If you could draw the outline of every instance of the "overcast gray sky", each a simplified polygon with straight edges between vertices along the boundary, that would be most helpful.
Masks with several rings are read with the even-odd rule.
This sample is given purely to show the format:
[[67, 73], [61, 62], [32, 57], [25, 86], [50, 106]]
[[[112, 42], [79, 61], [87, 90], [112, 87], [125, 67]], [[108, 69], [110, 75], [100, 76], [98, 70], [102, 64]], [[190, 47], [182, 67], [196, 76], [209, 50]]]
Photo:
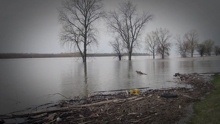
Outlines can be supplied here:
[[[59, 36], [60, 32], [61, 26], [58, 21], [58, 14], [57, 9], [59, 6], [60, 1], [56, 0], [0, 0], [0, 53], [51, 53], [70, 52], [70, 48], [60, 46]], [[199, 35], [199, 40], [202, 41], [206, 39], [213, 39], [216, 43], [216, 44], [220, 45], [220, 37], [219, 33], [220, 25], [219, 23], [220, 19], [219, 8], [220, 4], [220, 0], [133, 0], [134, 3], [137, 4], [138, 9], [142, 11], [146, 11], [154, 15], [154, 17], [152, 21], [148, 23], [145, 29], [142, 33], [142, 36], [140, 40], [143, 40], [147, 33], [161, 27], [169, 29], [173, 36], [176, 36], [178, 34], [182, 35], [188, 31], [193, 29], [198, 31]], [[108, 42], [112, 39], [112, 35], [107, 31], [106, 24], [102, 21], [98, 21], [99, 25], [98, 28], [99, 32], [98, 36], [99, 46], [91, 50], [91, 52], [103, 52], [107, 53], [112, 52], [112, 48], [110, 47]], [[108, 11], [116, 9], [116, 8], [121, 0], [104, 0], [104, 9]], [[145, 49], [144, 43], [141, 48], [140, 52], [143, 52]], [[174, 40], [170, 41], [174, 43]], [[135, 51], [139, 52], [138, 50]]]

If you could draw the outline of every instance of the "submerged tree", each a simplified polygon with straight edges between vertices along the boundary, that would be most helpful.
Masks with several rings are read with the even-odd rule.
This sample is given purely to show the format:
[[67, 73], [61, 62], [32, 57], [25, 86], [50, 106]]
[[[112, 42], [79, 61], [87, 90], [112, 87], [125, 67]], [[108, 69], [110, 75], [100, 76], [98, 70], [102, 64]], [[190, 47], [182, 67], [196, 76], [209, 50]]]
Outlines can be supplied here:
[[59, 19], [62, 24], [63, 28], [63, 30], [61, 36], [62, 43], [68, 45], [75, 46], [79, 52], [81, 56], [84, 63], [86, 63], [87, 51], [87, 47], [92, 44], [97, 42], [97, 41], [95, 37], [96, 30], [95, 32], [95, 27], [93, 26], [94, 22], [98, 20], [99, 18], [103, 16], [102, 5], [101, 0], [64, 0], [62, 3], [62, 7], [59, 14], [60, 19]]
[[210, 38], [209, 40], [205, 40], [204, 42], [205, 50], [206, 55], [211, 56], [211, 52], [213, 51], [214, 41], [213, 42]]
[[183, 40], [183, 38], [182, 40], [180, 36], [177, 36], [176, 39], [177, 42], [176, 45], [178, 49], [179, 54], [180, 52], [181, 57], [187, 57], [187, 52], [189, 51], [190, 47], [189, 42]]
[[197, 50], [201, 57], [204, 55], [212, 56], [211, 55], [211, 53], [213, 50], [214, 41], [210, 40], [205, 40], [205, 41], [197, 45]]
[[138, 40], [140, 36], [141, 32], [145, 26], [147, 22], [148, 22], [152, 19], [152, 15], [150, 15], [146, 13], [143, 13], [141, 16], [137, 11], [137, 7], [131, 1], [127, 1], [123, 3], [122, 3], [118, 9], [118, 11], [115, 11], [109, 12], [107, 19], [108, 24], [109, 26], [115, 34], [116, 33], [119, 37], [120, 35], [120, 39], [122, 39], [124, 46], [127, 50], [128, 54], [128, 59], [131, 60], [132, 53], [135, 47], [139, 45]]
[[156, 36], [156, 32], [153, 31], [149, 34], [148, 34], [145, 41], [147, 49], [153, 56], [153, 59], [155, 59], [156, 52], [158, 43]]
[[117, 55], [119, 60], [120, 61], [122, 57], [123, 48], [123, 44], [122, 43], [124, 42], [120, 42], [120, 41], [119, 37], [116, 37], [114, 41], [110, 42], [110, 44], [112, 47], [114, 51]]
[[202, 57], [205, 53], [206, 49], [204, 43], [200, 43], [202, 44], [198, 44], [197, 47], [197, 51], [200, 55]]
[[188, 32], [184, 35], [185, 40], [184, 38], [184, 40], [189, 43], [189, 45], [191, 57], [193, 57], [194, 52], [197, 46], [198, 40], [198, 33], [194, 30], [192, 30]]
[[214, 48], [214, 52], [216, 56], [219, 55], [220, 55], [220, 47], [216, 45]]
[[159, 28], [161, 29], [158, 29], [155, 31], [155, 35], [158, 43], [157, 52], [157, 53], [161, 55], [162, 59], [164, 59], [166, 55], [169, 56], [170, 46], [171, 48], [171, 43], [169, 43], [170, 37], [171, 39], [171, 35], [169, 31], [170, 30]]

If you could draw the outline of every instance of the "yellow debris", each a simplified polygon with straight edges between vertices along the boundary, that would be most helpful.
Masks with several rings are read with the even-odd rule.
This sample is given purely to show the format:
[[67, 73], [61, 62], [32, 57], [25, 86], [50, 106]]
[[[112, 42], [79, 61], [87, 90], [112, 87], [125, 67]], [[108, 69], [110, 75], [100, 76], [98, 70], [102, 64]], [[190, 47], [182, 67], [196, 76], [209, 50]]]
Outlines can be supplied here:
[[130, 92], [131, 95], [140, 95], [140, 90], [138, 89], [131, 89]]

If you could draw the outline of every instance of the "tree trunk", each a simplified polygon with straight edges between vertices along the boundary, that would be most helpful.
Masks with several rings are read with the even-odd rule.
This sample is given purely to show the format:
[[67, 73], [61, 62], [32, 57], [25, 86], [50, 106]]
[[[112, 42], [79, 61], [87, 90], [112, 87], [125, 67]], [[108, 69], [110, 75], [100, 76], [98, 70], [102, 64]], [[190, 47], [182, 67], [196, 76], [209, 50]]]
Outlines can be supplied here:
[[119, 61], [121, 61], [121, 55], [118, 55]]
[[164, 59], [164, 52], [162, 55], [162, 59]]
[[163, 47], [162, 55], [162, 59], [164, 59], [165, 55], [165, 51]]
[[83, 63], [86, 63], [86, 49], [84, 50]]
[[86, 63], [86, 51], [84, 50], [83, 63]]
[[83, 63], [86, 63], [87, 51], [87, 31], [86, 33], [87, 28], [85, 26], [85, 30], [84, 43], [84, 56]]
[[153, 52], [153, 59], [155, 59], [155, 52]]
[[128, 58], [130, 62], [131, 60], [132, 54], [132, 50], [133, 49], [129, 50], [128, 54]]
[[194, 50], [191, 50], [191, 57], [193, 57]]
[[131, 54], [130, 51], [128, 57], [129, 61], [131, 61]]
[[84, 63], [84, 73], [85, 81], [83, 82], [87, 83], [87, 63]]

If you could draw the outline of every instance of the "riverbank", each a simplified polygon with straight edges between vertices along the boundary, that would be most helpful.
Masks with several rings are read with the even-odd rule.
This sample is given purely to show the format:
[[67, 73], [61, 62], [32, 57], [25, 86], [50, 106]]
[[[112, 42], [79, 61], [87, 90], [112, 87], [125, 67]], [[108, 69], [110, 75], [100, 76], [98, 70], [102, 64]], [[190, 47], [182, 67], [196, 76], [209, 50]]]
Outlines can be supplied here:
[[81, 99], [78, 98], [69, 100], [62, 101], [57, 104], [53, 105], [42, 105], [34, 109], [28, 110], [30, 111], [17, 112], [5, 115], [0, 115], [2, 122], [7, 122], [11, 121], [23, 123], [170, 123], [184, 123], [183, 118], [187, 117], [188, 112], [187, 108], [192, 103], [196, 101], [200, 101], [203, 96], [211, 91], [213, 88], [211, 81], [212, 78], [210, 74], [200, 74], [195, 73], [191, 74], [175, 74], [175, 80], [179, 83], [189, 84], [193, 87], [189, 88], [174, 88], [170, 89], [148, 90], [144, 89], [126, 90], [122, 90], [114, 93], [110, 92], [103, 92], [97, 93], [92, 95], [87, 98]]
[[220, 101], [220, 75], [215, 75], [213, 82], [215, 88], [211, 93], [206, 96], [204, 100], [201, 101], [196, 103], [194, 107], [195, 113], [195, 115], [190, 123], [195, 124], [208, 124], [206, 123], [216, 124], [220, 122]]

